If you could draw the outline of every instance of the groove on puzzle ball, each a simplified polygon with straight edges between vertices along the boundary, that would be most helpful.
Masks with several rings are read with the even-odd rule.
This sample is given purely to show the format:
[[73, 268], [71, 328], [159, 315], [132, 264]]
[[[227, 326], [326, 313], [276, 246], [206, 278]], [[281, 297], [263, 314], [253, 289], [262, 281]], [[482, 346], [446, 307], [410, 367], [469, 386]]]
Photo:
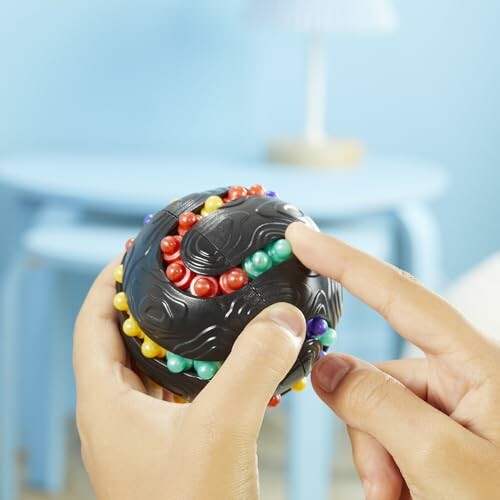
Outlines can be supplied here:
[[158, 384], [175, 394], [179, 402], [193, 400], [219, 370], [238, 336], [249, 322], [266, 307], [277, 302], [287, 302], [299, 308], [307, 320], [306, 339], [293, 366], [277, 388], [269, 403], [270, 407], [278, 406], [284, 393], [304, 390], [313, 365], [336, 341], [336, 327], [340, 319], [342, 307], [342, 291], [339, 284], [304, 267], [295, 257], [285, 235], [288, 225], [296, 221], [315, 226], [314, 222], [295, 206], [280, 199], [275, 192], [257, 184], [247, 188], [240, 186], [224, 187], [188, 195], [174, 201], [155, 214], [148, 214], [144, 219], [144, 226], [137, 236], [125, 243], [126, 253], [120, 266], [115, 270], [116, 292], [114, 300], [126, 346], [136, 367]]

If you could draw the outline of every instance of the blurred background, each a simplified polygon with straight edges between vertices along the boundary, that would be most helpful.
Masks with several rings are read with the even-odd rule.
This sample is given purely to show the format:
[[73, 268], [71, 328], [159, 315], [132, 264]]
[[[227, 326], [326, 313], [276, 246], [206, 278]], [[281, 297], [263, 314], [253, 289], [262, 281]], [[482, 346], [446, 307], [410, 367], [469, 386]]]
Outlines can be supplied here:
[[[0, 0], [0, 194], [2, 245], [0, 274], [5, 293], [15, 283], [19, 295], [4, 293], [5, 312], [17, 310], [27, 269], [37, 269], [30, 291], [36, 295], [50, 287], [54, 308], [71, 266], [80, 274], [71, 281], [73, 302], [63, 324], [70, 325], [81, 296], [105, 255], [79, 246], [81, 255], [72, 248], [52, 248], [50, 242], [93, 238], [104, 249], [101, 227], [107, 228], [107, 245], [139, 228], [143, 215], [162, 206], [173, 195], [185, 192], [199, 180], [228, 179], [222, 182], [269, 182], [319, 219], [321, 227], [407, 269], [429, 285], [442, 290], [500, 248], [498, 188], [500, 180], [500, 65], [498, 60], [500, 4], [494, 0], [393, 2], [398, 26], [381, 36], [360, 32], [327, 34], [328, 81], [325, 115], [329, 135], [360, 139], [366, 152], [358, 166], [325, 167], [274, 165], [266, 160], [267, 146], [276, 137], [300, 137], [304, 128], [308, 35], [254, 19], [248, 0], [169, 0], [74, 2]], [[69, 325], [61, 331], [69, 343], [53, 363], [63, 365], [60, 372], [38, 366], [47, 376], [43, 387], [34, 388], [35, 368], [17, 374], [12, 359], [2, 366], [3, 436], [2, 500], [13, 500], [16, 483], [19, 499], [52, 498], [83, 500], [92, 497], [80, 460], [72, 417], [73, 398], [68, 364], [71, 330]], [[290, 456], [290, 449], [306, 451], [302, 442], [290, 442], [287, 426], [300, 426], [301, 405], [291, 403], [268, 417], [262, 440], [263, 498], [295, 498], [305, 485], [291, 486], [290, 471], [301, 465]], [[392, 332], [348, 295], [339, 348], [372, 360], [399, 355], [401, 345]], [[326, 498], [363, 498], [341, 428], [333, 435], [326, 433], [319, 454], [330, 448], [334, 463], [329, 471]], [[23, 323], [13, 312], [1, 330], [3, 350], [32, 357], [33, 367], [42, 362], [34, 354], [22, 339]], [[54, 313], [45, 307], [35, 324], [54, 324]], [[67, 394], [56, 410], [46, 397], [60, 390]], [[284, 12], [300, 2], [272, 1]], [[53, 455], [59, 446], [68, 451], [68, 460]], [[22, 450], [12, 468], [9, 452]], [[337, 1], [326, 7], [334, 18]], [[156, 176], [143, 180], [149, 167]], [[359, 10], [371, 4], [357, 0]]]

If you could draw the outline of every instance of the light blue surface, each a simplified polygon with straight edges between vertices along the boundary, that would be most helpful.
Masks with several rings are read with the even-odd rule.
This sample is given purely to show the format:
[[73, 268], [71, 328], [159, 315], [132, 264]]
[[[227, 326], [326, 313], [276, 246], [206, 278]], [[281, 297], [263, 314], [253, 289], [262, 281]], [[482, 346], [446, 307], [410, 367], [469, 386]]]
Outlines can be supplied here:
[[[174, 152], [261, 158], [266, 142], [274, 136], [299, 135], [303, 122], [305, 52], [303, 38], [250, 25], [245, 18], [247, 0], [220, 0], [216, 2], [148, 0], [138, 3], [115, 0], [58, 2], [47, 0], [2, 0], [0, 11], [0, 153], [61, 151], [70, 153], [101, 152], [119, 153]], [[474, 4], [460, 0], [395, 2], [402, 23], [396, 36], [379, 38], [333, 37], [330, 44], [328, 127], [337, 136], [359, 136], [366, 140], [370, 154], [387, 154], [434, 159], [445, 166], [452, 180], [450, 193], [436, 206], [445, 246], [445, 270], [453, 276], [500, 246], [498, 187], [500, 179], [499, 121], [500, 111], [500, 65], [494, 49], [500, 45], [500, 1], [483, 0]]]

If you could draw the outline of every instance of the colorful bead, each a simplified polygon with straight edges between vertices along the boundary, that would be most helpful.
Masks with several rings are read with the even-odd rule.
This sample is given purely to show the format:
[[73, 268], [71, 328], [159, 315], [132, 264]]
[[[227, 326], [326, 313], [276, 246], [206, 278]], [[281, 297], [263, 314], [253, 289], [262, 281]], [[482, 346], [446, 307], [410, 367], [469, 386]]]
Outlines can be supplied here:
[[246, 196], [247, 195], [247, 191], [244, 187], [240, 186], [234, 186], [229, 189], [226, 199], [229, 202]]
[[168, 265], [166, 271], [167, 278], [175, 284], [178, 288], [185, 289], [189, 288], [189, 286], [194, 276], [191, 270], [186, 267], [182, 261], [178, 260]]
[[204, 214], [209, 214], [215, 211], [222, 206], [223, 206], [224, 202], [219, 196], [211, 196], [206, 199], [204, 207], [202, 211], [202, 216], [204, 211], [206, 213]]
[[197, 297], [207, 298], [214, 297], [219, 294], [219, 284], [216, 278], [208, 276], [195, 276], [191, 282], [190, 287], [191, 294]]
[[255, 184], [250, 187], [247, 192], [248, 196], [263, 196], [267, 193], [266, 192], [263, 186], [259, 184]]
[[259, 276], [268, 270], [272, 267], [272, 260], [266, 252], [262, 251], [258, 251], [246, 258], [243, 263], [243, 270], [247, 273], [249, 277], [253, 279]]
[[249, 280], [248, 276], [243, 269], [239, 268], [233, 268], [220, 276], [219, 281], [223, 293], [228, 294], [239, 290], [247, 284]]
[[199, 378], [203, 380], [208, 380], [212, 379], [217, 372], [221, 365], [221, 362], [207, 361], [200, 361], [194, 360], [194, 368]]
[[280, 239], [276, 241], [267, 245], [265, 249], [267, 253], [271, 258], [274, 264], [279, 264], [289, 259], [292, 255], [292, 247], [289, 241], [285, 239]]
[[272, 190], [268, 190], [267, 192], [266, 190], [266, 196], [273, 198], [277, 198], [278, 196], [276, 192]]
[[292, 385], [291, 389], [294, 391], [299, 392], [305, 390], [307, 386], [307, 378], [304, 377], [299, 380], [294, 384]]
[[314, 338], [319, 337], [325, 333], [329, 327], [328, 322], [324, 319], [320, 317], [316, 317], [308, 320], [307, 323], [307, 338]]
[[185, 229], [189, 229], [193, 226], [198, 222], [198, 219], [196, 214], [192, 212], [183, 212], [179, 217], [179, 219], [178, 224], [180, 228]]
[[122, 284], [123, 282], [123, 277], [124, 271], [123, 264], [120, 264], [120, 265], [116, 267], [113, 273], [114, 279], [117, 283]]
[[335, 330], [332, 328], [328, 328], [326, 332], [322, 335], [319, 338], [319, 339], [321, 343], [324, 347], [329, 347], [335, 344], [337, 338], [337, 334]]
[[141, 346], [141, 351], [144, 357], [148, 358], [148, 359], [165, 357], [167, 353], [165, 349], [160, 346], [150, 338], [144, 335], [144, 340]]
[[123, 291], [118, 293], [114, 296], [113, 303], [114, 307], [118, 310], [124, 312], [128, 311], [128, 303], [126, 294]]
[[132, 246], [135, 240], [135, 238], [133, 237], [131, 238], [129, 238], [125, 244], [125, 250], [128, 251]]
[[143, 220], [144, 225], [146, 225], [150, 223], [153, 219], [154, 218], [154, 214], [149, 214], [145, 216]]
[[180, 257], [180, 249], [182, 240], [182, 236], [176, 235], [172, 236], [167, 236], [162, 239], [160, 245], [161, 249], [163, 253], [163, 259], [168, 262], [172, 262], [178, 260]]
[[174, 394], [173, 397], [174, 402], [181, 404], [185, 404], [189, 402], [189, 401], [179, 396]]
[[272, 396], [272, 397], [268, 403], [268, 405], [267, 406], [271, 408], [277, 407], [281, 402], [281, 395], [278, 395], [280, 394]]
[[193, 361], [189, 359], [173, 353], [168, 351], [167, 356], [167, 367], [170, 372], [175, 373], [179, 373], [190, 370], [193, 366]]
[[130, 317], [126, 319], [123, 323], [122, 328], [124, 334], [130, 337], [137, 337], [140, 335], [141, 331], [139, 326], [135, 319], [131, 316]]

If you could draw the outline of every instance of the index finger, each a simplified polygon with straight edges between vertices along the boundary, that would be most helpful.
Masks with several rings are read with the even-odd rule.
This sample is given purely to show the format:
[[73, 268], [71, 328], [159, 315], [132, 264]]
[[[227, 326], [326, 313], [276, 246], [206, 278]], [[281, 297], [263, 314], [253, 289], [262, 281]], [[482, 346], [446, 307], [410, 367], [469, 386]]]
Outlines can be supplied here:
[[468, 353], [478, 343], [478, 334], [466, 320], [450, 305], [442, 298], [428, 290], [404, 272], [329, 236], [310, 229], [301, 223], [294, 223], [288, 227], [286, 236], [291, 242], [294, 253], [303, 264], [317, 272], [338, 281], [348, 290], [380, 314], [405, 338], [429, 354], [442, 354], [466, 349]]

